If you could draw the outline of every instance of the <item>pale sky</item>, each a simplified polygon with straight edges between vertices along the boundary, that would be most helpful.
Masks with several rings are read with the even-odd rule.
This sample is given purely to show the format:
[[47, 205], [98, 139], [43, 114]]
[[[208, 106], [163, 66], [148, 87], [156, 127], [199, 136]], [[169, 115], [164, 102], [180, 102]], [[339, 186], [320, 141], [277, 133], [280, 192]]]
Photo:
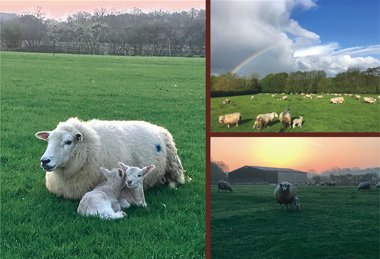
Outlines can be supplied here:
[[72, 14], [78, 11], [86, 11], [92, 13], [94, 9], [98, 9], [102, 7], [108, 10], [113, 8], [117, 11], [124, 10], [130, 10], [135, 7], [136, 7], [145, 11], [161, 10], [168, 11], [187, 11], [192, 8], [199, 9], [205, 9], [205, 0], [201, 1], [175, 0], [164, 1], [152, 0], [148, 1], [142, 0], [135, 0], [131, 1], [125, 0], [122, 1], [96, 0], [77, 1], [73, 0], [62, 1], [48, 0], [40, 1], [32, 0], [22, 1], [2, 0], [0, 3], [0, 12], [11, 12], [19, 14], [25, 11], [32, 11], [36, 6], [42, 7], [42, 11], [46, 14], [48, 18], [66, 18], [68, 14]]
[[380, 138], [372, 137], [285, 137], [212, 137], [210, 147], [212, 161], [222, 161], [229, 166], [229, 170], [231, 171], [246, 165], [257, 166], [287, 168], [304, 171], [311, 169], [315, 169], [320, 173], [335, 167], [344, 168], [349, 168], [358, 167], [362, 169], [376, 167], [380, 167]]

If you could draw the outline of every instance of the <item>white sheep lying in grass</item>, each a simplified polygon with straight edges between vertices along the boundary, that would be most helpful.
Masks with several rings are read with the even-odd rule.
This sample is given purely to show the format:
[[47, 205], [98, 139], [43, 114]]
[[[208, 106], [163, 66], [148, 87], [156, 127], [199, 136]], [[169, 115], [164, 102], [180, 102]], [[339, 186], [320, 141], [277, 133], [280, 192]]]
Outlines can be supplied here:
[[376, 101], [377, 100], [371, 97], [364, 97], [364, 102], [372, 104], [373, 103], [374, 105]]
[[223, 104], [231, 103], [231, 100], [229, 99], [225, 99], [223, 102]]
[[143, 178], [149, 173], [154, 170], [155, 166], [153, 165], [142, 168], [136, 167], [131, 167], [126, 165], [119, 161], [118, 165], [126, 175], [126, 185], [121, 191], [118, 199], [122, 208], [127, 208], [131, 205], [136, 205], [146, 207], [147, 205], [145, 198], [143, 186]]
[[278, 209], [282, 209], [282, 203], [283, 205], [284, 203], [286, 211], [288, 209], [288, 205], [292, 203], [295, 198], [297, 194], [297, 190], [295, 186], [292, 184], [288, 182], [284, 181], [277, 186], [274, 191], [274, 195], [277, 202], [278, 204], [279, 202], [280, 208]]
[[291, 119], [291, 115], [290, 114], [291, 110], [290, 109], [286, 109], [285, 111], [280, 114], [279, 119], [281, 123], [282, 123], [284, 128], [288, 127], [287, 126], [288, 124], [291, 128], [292, 127], [291, 123], [292, 123]]
[[302, 128], [303, 118], [303, 116], [299, 116], [299, 119], [294, 119], [293, 122], [293, 128], [298, 125], [298, 126]]
[[277, 113], [273, 112], [271, 113], [263, 114], [259, 114], [256, 118], [256, 120], [254, 124], [253, 128], [253, 130], [256, 126], [258, 133], [261, 129], [262, 128], [266, 126], [269, 127], [269, 123], [272, 122], [275, 117], [278, 117]]
[[344, 102], [344, 98], [342, 97], [334, 97], [336, 98], [331, 98], [330, 101], [330, 103], [336, 104], [343, 103]]
[[232, 114], [228, 114], [221, 116], [219, 116], [219, 122], [223, 125], [227, 125], [228, 129], [230, 126], [230, 124], [236, 124], [236, 127], [238, 127], [238, 125], [241, 119], [241, 114], [239, 113], [234, 113]]
[[82, 215], [89, 216], [97, 216], [103, 219], [112, 219], [123, 218], [126, 214], [122, 211], [118, 198], [122, 189], [125, 185], [125, 181], [126, 177], [125, 173], [120, 169], [113, 169], [110, 171], [104, 168], [100, 168], [104, 175], [106, 179], [106, 181], [99, 184], [91, 191], [86, 193], [81, 200], [78, 207], [77, 212]]
[[103, 175], [99, 169], [101, 167], [111, 168], [120, 161], [139, 167], [154, 164], [156, 168], [153, 173], [144, 178], [144, 188], [155, 186], [162, 182], [163, 177], [167, 179], [170, 187], [175, 188], [177, 184], [185, 184], [184, 172], [172, 135], [165, 128], [142, 121], [109, 121], [93, 120], [85, 122], [74, 117], [64, 122], [59, 123], [55, 130], [36, 133], [36, 137], [48, 141], [48, 146], [41, 159], [41, 168], [46, 171], [46, 186], [50, 192], [68, 199], [80, 199], [87, 192], [91, 190], [100, 182], [105, 180]]

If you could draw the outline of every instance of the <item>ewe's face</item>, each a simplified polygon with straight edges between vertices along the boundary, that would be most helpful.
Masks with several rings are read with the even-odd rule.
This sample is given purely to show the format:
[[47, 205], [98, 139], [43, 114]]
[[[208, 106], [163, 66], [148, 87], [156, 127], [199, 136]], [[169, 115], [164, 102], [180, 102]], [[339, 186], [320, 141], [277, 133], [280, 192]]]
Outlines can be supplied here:
[[290, 190], [290, 184], [286, 183], [281, 183], [280, 185], [280, 189], [284, 192], [288, 192], [286, 191]]
[[50, 132], [40, 132], [36, 133], [36, 137], [48, 141], [48, 146], [45, 152], [41, 158], [41, 166], [43, 170], [48, 171], [53, 171], [57, 168], [64, 167], [68, 164], [73, 149], [76, 143], [82, 139], [82, 134], [77, 134], [75, 135], [71, 133], [64, 131], [52, 131]]

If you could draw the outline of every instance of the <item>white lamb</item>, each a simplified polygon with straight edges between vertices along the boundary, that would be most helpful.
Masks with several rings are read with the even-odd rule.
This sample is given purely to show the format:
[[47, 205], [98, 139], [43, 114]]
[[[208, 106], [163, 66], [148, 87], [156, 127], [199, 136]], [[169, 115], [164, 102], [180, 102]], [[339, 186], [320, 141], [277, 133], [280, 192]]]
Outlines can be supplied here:
[[125, 185], [125, 181], [126, 177], [125, 173], [120, 169], [113, 169], [110, 171], [104, 168], [100, 168], [104, 175], [106, 179], [106, 181], [99, 184], [91, 191], [86, 193], [81, 200], [78, 207], [77, 212], [82, 215], [87, 216], [97, 216], [103, 219], [113, 219], [122, 218], [126, 215], [121, 209], [118, 199], [120, 192]]
[[303, 116], [299, 116], [299, 119], [294, 119], [293, 122], [293, 128], [298, 125], [298, 126], [302, 128], [303, 118]]
[[149, 173], [154, 170], [155, 166], [153, 165], [142, 168], [136, 167], [131, 167], [120, 162], [119, 161], [118, 165], [126, 175], [126, 185], [121, 191], [118, 199], [122, 208], [127, 208], [131, 205], [136, 205], [146, 207], [147, 205], [145, 198], [143, 184], [143, 178]]

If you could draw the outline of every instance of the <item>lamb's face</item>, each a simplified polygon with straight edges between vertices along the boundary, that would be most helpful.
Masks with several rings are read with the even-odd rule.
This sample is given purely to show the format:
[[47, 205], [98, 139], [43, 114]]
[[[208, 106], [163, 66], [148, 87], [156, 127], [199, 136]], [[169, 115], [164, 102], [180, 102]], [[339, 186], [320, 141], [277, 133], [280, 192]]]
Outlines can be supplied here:
[[81, 133], [75, 134], [65, 131], [61, 131], [55, 130], [51, 131], [40, 132], [36, 133], [36, 137], [44, 140], [48, 141], [48, 146], [45, 152], [41, 158], [41, 166], [43, 170], [48, 171], [53, 171], [57, 168], [63, 168], [68, 164], [70, 160], [71, 154], [77, 143], [83, 139]]
[[219, 121], [222, 125], [224, 121], [224, 116], [219, 116]]
[[274, 112], [272, 113], [274, 117], [278, 117], [278, 114]]
[[121, 169], [125, 172], [126, 176], [126, 186], [129, 188], [133, 189], [137, 188], [142, 185], [144, 176], [148, 174], [150, 172], [156, 167], [153, 165], [146, 167], [141, 168], [137, 167], [131, 167], [122, 163], [123, 162], [119, 162], [118, 164]]

